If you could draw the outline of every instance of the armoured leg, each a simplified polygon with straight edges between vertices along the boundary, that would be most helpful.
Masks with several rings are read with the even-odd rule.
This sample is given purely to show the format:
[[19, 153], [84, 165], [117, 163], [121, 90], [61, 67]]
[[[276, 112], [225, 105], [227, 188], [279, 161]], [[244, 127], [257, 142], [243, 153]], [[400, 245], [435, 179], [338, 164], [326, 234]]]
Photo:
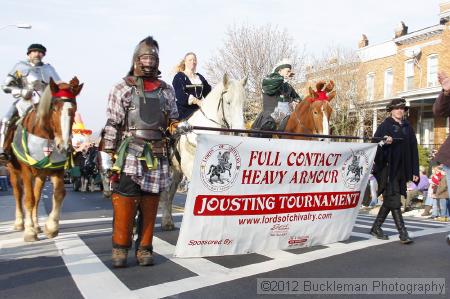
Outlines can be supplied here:
[[158, 211], [159, 195], [143, 195], [141, 199], [139, 204], [140, 214], [140, 218], [138, 224], [138, 239], [136, 243], [137, 247], [136, 254], [137, 262], [142, 266], [152, 265], [153, 261], [152, 250], [153, 252], [152, 242], [157, 212]]
[[413, 240], [409, 238], [408, 232], [407, 232], [402, 215], [400, 208], [396, 208], [398, 209], [391, 209], [394, 220], [397, 228], [399, 232], [399, 234], [400, 242], [404, 244], [408, 244], [413, 242]]
[[18, 111], [14, 103], [13, 105], [2, 119], [1, 118], [0, 125], [0, 160], [8, 160], [8, 156], [10, 153], [10, 144], [12, 140], [11, 132], [9, 132], [11, 127], [11, 122], [14, 117], [17, 116]]
[[383, 229], [382, 231], [381, 227], [390, 211], [391, 210], [382, 205], [377, 216], [370, 232], [370, 234], [378, 238], [378, 239], [387, 240], [388, 236], [384, 234]]
[[112, 261], [114, 267], [125, 267], [127, 258], [128, 250], [132, 244], [132, 236], [134, 219], [137, 208], [137, 203], [140, 197], [128, 197], [115, 193], [112, 196], [113, 209], [114, 213], [112, 244], [113, 242]]

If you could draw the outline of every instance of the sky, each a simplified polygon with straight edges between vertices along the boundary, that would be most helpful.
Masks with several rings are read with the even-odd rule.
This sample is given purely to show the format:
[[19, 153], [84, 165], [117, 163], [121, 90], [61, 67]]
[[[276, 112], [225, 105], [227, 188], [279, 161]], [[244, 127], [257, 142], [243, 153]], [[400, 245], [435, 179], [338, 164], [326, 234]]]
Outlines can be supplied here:
[[[394, 29], [400, 21], [404, 21], [410, 32], [439, 23], [439, 0], [323, 0], [319, 2], [306, 0], [192, 0], [188, 1], [174, 0], [70, 0], [1, 0], [0, 25], [0, 83], [4, 80], [15, 63], [26, 58], [26, 48], [33, 43], [41, 43], [48, 49], [44, 61], [54, 66], [63, 81], [69, 81], [75, 74], [85, 85], [77, 100], [79, 110], [87, 128], [98, 131], [103, 127], [106, 121], [105, 113], [108, 95], [112, 86], [120, 81], [130, 68], [132, 55], [136, 44], [150, 34], [158, 41], [160, 48], [160, 68], [163, 80], [171, 84], [175, 65], [189, 52], [196, 52], [198, 59], [198, 72], [205, 73], [202, 67], [215, 55], [224, 42], [226, 30], [233, 25], [262, 26], [268, 24], [276, 26], [281, 30], [287, 29], [299, 49], [305, 49], [307, 54], [319, 56], [329, 48], [337, 46], [355, 50], [361, 34], [366, 34], [371, 45], [393, 39]], [[4, 115], [12, 103], [13, 97], [0, 91], [0, 116]], [[33, 26], [30, 30], [2, 26], [27, 22]]]

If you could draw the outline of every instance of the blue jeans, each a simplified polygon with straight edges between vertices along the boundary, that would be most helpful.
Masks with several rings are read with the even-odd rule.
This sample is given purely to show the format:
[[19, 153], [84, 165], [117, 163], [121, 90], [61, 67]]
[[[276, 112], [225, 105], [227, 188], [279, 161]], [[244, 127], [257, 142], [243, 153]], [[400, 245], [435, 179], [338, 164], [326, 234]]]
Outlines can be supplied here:
[[7, 177], [6, 176], [2, 176], [1, 178], [0, 176], [0, 187], [2, 191], [7, 191], [8, 189]]

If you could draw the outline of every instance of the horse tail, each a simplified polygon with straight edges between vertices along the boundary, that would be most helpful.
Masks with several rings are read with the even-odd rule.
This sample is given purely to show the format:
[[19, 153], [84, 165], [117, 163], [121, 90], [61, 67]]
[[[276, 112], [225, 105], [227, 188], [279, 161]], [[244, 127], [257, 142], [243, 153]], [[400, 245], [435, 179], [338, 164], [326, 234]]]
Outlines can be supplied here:
[[215, 166], [213, 165], [211, 165], [207, 174], [208, 175], [211, 173], [213, 168], [215, 168]]

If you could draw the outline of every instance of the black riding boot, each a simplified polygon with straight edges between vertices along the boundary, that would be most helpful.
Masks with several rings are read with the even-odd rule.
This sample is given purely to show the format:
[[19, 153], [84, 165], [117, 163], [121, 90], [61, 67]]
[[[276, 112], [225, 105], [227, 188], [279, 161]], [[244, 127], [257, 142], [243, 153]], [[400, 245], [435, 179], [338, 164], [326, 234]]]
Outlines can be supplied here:
[[389, 239], [387, 235], [386, 236], [381, 228], [381, 227], [390, 211], [389, 209], [382, 205], [377, 216], [370, 232], [370, 234], [378, 238], [378, 239], [387, 240]]
[[407, 232], [402, 215], [400, 208], [396, 208], [398, 209], [392, 209], [392, 215], [394, 219], [397, 228], [399, 232], [399, 234], [400, 242], [404, 244], [408, 244], [413, 242], [413, 240], [409, 238], [408, 232]]

